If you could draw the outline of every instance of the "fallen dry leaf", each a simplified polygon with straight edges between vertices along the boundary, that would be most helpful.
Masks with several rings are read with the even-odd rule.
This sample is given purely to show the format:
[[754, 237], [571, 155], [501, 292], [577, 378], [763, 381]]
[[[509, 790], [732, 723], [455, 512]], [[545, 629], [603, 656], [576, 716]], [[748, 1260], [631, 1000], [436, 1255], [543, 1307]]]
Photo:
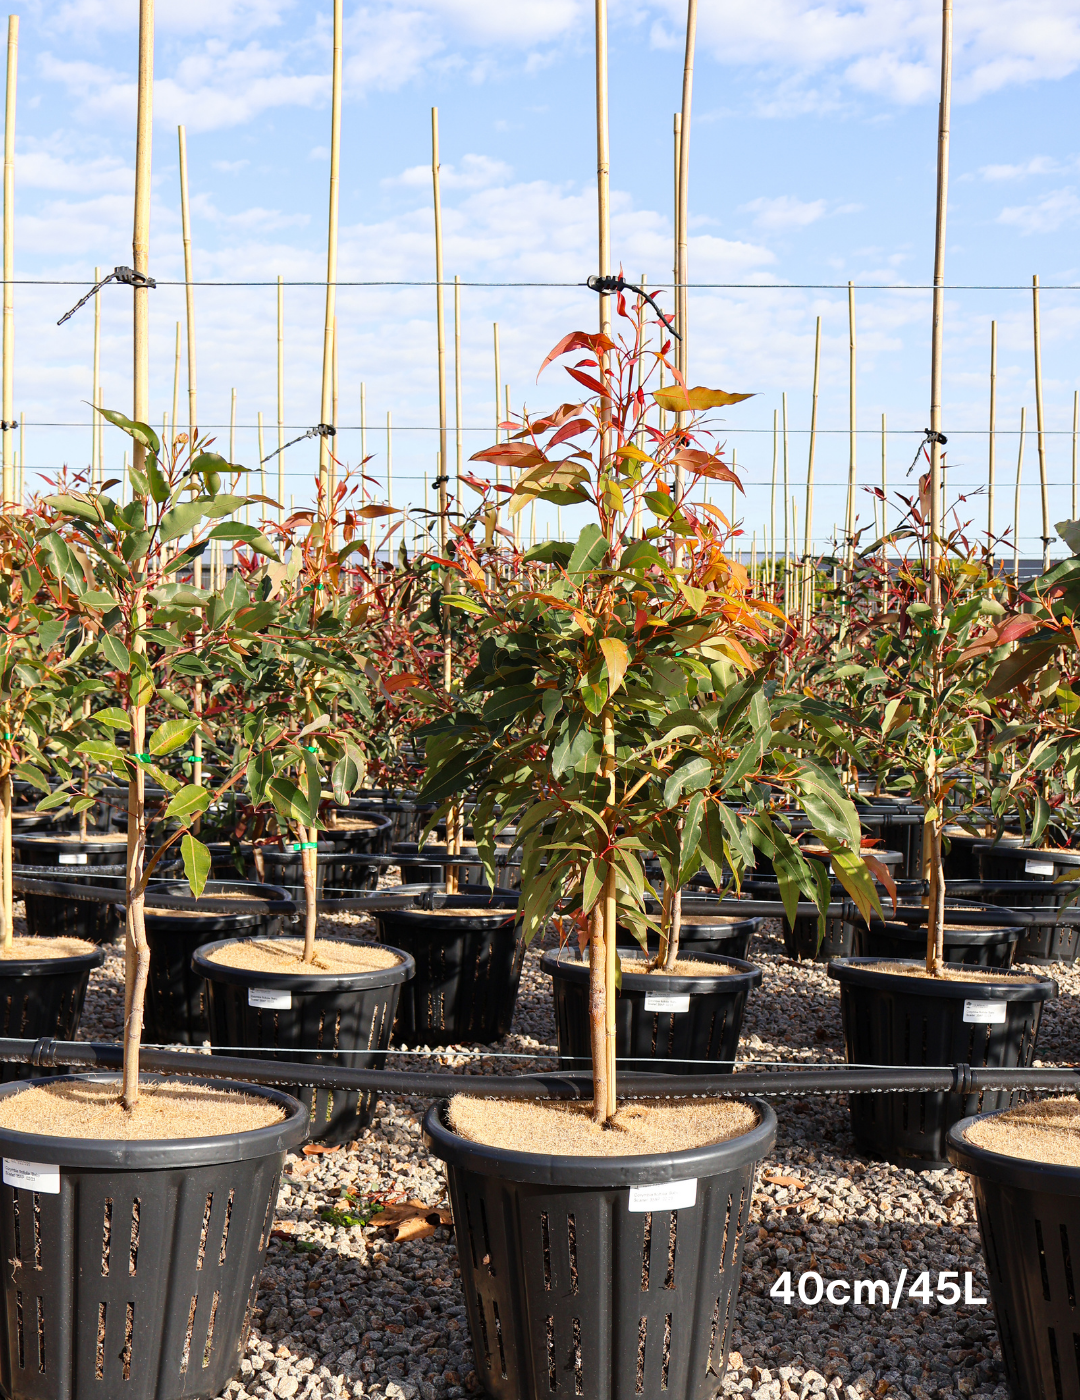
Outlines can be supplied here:
[[798, 1189], [806, 1189], [806, 1183], [800, 1179], [795, 1177], [764, 1172], [761, 1178], [766, 1182], [773, 1185]]
[[330, 1146], [318, 1143], [305, 1144], [302, 1151], [305, 1156], [332, 1155], [340, 1152], [344, 1149], [341, 1145], [335, 1146]]
[[394, 1241], [400, 1242], [425, 1238], [433, 1234], [438, 1226], [452, 1226], [452, 1216], [449, 1209], [431, 1206], [416, 1200], [410, 1200], [404, 1203], [390, 1204], [372, 1218], [371, 1224], [377, 1228], [392, 1230]]
[[401, 1242], [424, 1239], [434, 1234], [437, 1227], [422, 1216], [414, 1216], [398, 1223], [394, 1229], [393, 1239], [397, 1242]]

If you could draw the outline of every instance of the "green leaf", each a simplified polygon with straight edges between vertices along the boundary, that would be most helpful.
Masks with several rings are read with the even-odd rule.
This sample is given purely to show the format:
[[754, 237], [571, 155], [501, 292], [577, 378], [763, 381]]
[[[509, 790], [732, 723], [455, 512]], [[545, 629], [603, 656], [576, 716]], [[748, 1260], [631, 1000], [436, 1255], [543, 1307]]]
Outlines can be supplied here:
[[131, 663], [130, 655], [126, 647], [109, 633], [104, 633], [101, 638], [101, 645], [107, 659], [112, 667], [125, 675], [130, 671]]
[[66, 805], [70, 799], [70, 793], [64, 792], [56, 792], [42, 799], [36, 806], [35, 811], [44, 813]]
[[712, 774], [712, 766], [710, 760], [702, 756], [698, 755], [683, 764], [670, 775], [665, 783], [663, 796], [665, 805], [670, 808], [676, 805], [683, 791], [695, 791], [707, 786]]
[[307, 798], [300, 788], [292, 781], [282, 776], [271, 778], [266, 786], [266, 792], [276, 811], [282, 816], [307, 825], [312, 824], [315, 819], [310, 809]]
[[583, 879], [582, 896], [582, 909], [586, 914], [593, 908], [603, 891], [608, 872], [608, 863], [593, 857], [587, 865]]
[[322, 782], [318, 756], [305, 749], [304, 754], [307, 784], [307, 800], [312, 822], [316, 821], [321, 798]]
[[337, 760], [333, 766], [331, 774], [331, 783], [335, 798], [338, 803], [344, 805], [348, 802], [352, 791], [360, 782], [360, 768], [351, 753], [347, 752], [345, 756]]
[[162, 755], [170, 752], [186, 742], [200, 726], [200, 721], [196, 718], [167, 720], [156, 729], [148, 742], [147, 751], [156, 755]]
[[164, 514], [161, 523], [159, 537], [162, 543], [170, 542], [194, 530], [200, 522], [204, 513], [203, 503], [197, 500], [180, 503]]
[[119, 412], [102, 408], [96, 408], [98, 412], [111, 423], [148, 448], [150, 452], [156, 456], [160, 450], [160, 442], [154, 430], [146, 424], [128, 418]]
[[1028, 644], [1022, 641], [1016, 650], [1004, 659], [993, 674], [983, 690], [986, 698], [996, 698], [1006, 694], [1022, 682], [1027, 680], [1044, 666], [1053, 656], [1056, 648], [1054, 643], [1041, 642]]
[[14, 775], [28, 782], [39, 790], [48, 794], [50, 790], [49, 784], [44, 774], [35, 766], [26, 760], [14, 765], [12, 771]]
[[91, 719], [112, 729], [131, 729], [131, 717], [129, 713], [117, 707], [107, 707], [93, 713]]
[[247, 765], [246, 776], [248, 790], [253, 806], [258, 807], [266, 800], [268, 783], [273, 776], [273, 763], [271, 753], [264, 751], [252, 758]]
[[228, 522], [217, 526], [210, 532], [209, 538], [214, 539], [234, 541], [245, 544], [253, 551], [264, 555], [280, 563], [279, 556], [270, 542], [256, 527], [233, 522]]
[[157, 505], [163, 503], [169, 498], [169, 487], [166, 479], [162, 472], [156, 454], [148, 454], [145, 459], [148, 483], [151, 496]]
[[581, 531], [567, 567], [568, 575], [579, 576], [590, 573], [599, 568], [608, 555], [608, 542], [602, 530], [596, 524], [589, 524]]
[[210, 804], [211, 797], [208, 788], [189, 784], [181, 788], [170, 801], [164, 815], [166, 819], [186, 820], [194, 814], [205, 812]]
[[211, 867], [211, 854], [207, 847], [189, 833], [185, 833], [181, 841], [181, 851], [185, 874], [194, 897], [199, 898], [204, 890]]
[[867, 924], [874, 913], [881, 918], [882, 913], [878, 891], [861, 855], [855, 851], [841, 850], [832, 852], [832, 868], [855, 903]]
[[80, 499], [70, 495], [61, 494], [47, 496], [44, 503], [61, 513], [74, 516], [91, 522], [100, 526], [101, 518], [97, 510], [88, 500]]
[[456, 594], [444, 594], [441, 599], [442, 605], [475, 614], [484, 614], [487, 610], [484, 605], [466, 595]]

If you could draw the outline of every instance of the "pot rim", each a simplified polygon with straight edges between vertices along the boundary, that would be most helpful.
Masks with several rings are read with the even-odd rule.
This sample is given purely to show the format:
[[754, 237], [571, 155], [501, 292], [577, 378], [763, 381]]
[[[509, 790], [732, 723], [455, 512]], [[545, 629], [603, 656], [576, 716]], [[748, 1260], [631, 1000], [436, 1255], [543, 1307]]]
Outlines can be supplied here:
[[[101, 1139], [72, 1139], [0, 1128], [0, 1155], [33, 1162], [79, 1169], [164, 1169], [237, 1162], [291, 1150], [305, 1140], [309, 1125], [309, 1110], [296, 1099], [277, 1088], [231, 1080], [205, 1080], [195, 1077], [142, 1073], [140, 1083], [186, 1083], [199, 1088], [218, 1087], [269, 1099], [287, 1110], [287, 1117], [281, 1122], [245, 1132], [192, 1138], [129, 1141]], [[28, 1087], [58, 1082], [122, 1083], [120, 1073], [93, 1072], [84, 1074], [21, 1080], [0, 1086], [0, 1098], [8, 1097]]]
[[69, 974], [81, 966], [88, 972], [103, 964], [105, 956], [104, 947], [99, 946], [85, 953], [75, 953], [55, 958], [25, 958], [0, 960], [0, 982], [5, 976], [24, 977], [47, 975], [51, 972]]
[[572, 1186], [614, 1189], [717, 1175], [763, 1159], [771, 1152], [777, 1133], [776, 1113], [766, 1101], [752, 1095], [738, 1100], [752, 1105], [759, 1115], [758, 1125], [735, 1138], [673, 1153], [614, 1157], [559, 1156], [500, 1148], [471, 1141], [455, 1133], [444, 1121], [448, 1099], [429, 1105], [422, 1122], [424, 1146], [448, 1166], [520, 1182], [554, 1186]]
[[[1001, 982], [963, 981], [952, 982], [926, 978], [906, 977], [901, 974], [880, 972], [874, 964], [909, 964], [913, 967], [925, 967], [924, 959], [880, 957], [853, 957], [830, 960], [827, 967], [828, 977], [845, 985], [884, 989], [885, 985], [904, 993], [953, 1000], [976, 1000], [999, 1001], [1026, 1000], [1047, 1001], [1059, 995], [1059, 988], [1055, 979], [1021, 972], [1014, 969], [978, 968], [980, 972], [992, 973]], [[968, 965], [947, 962], [946, 969], [972, 971]]]
[[[222, 939], [202, 945], [192, 955], [192, 969], [205, 980], [223, 982], [239, 986], [257, 987], [261, 986], [298, 992], [359, 991], [410, 981], [415, 974], [415, 962], [410, 954], [401, 949], [369, 940], [357, 940], [331, 936], [319, 940], [374, 947], [396, 954], [400, 960], [396, 965], [364, 972], [337, 973], [325, 972], [299, 973], [277, 973], [234, 967], [211, 960], [208, 955], [220, 947], [249, 941], [243, 938]], [[260, 942], [297, 941], [297, 935], [282, 935], [261, 939]]]
[[[721, 976], [663, 974], [659, 982], [654, 974], [624, 972], [621, 979], [623, 991], [647, 993], [654, 990], [681, 993], [715, 994], [721, 987], [738, 991], [759, 986], [762, 980], [762, 969], [751, 962], [721, 954], [694, 952], [693, 959], [736, 968], [737, 973]], [[562, 949], [549, 949], [544, 952], [541, 959], [541, 969], [553, 977], [560, 976], [575, 982], [587, 981], [589, 976], [588, 963], [561, 960]]]
[[995, 1152], [966, 1140], [963, 1133], [973, 1123], [996, 1117], [1009, 1109], [1002, 1109], [992, 1112], [968, 1116], [955, 1123], [947, 1132], [946, 1149], [949, 1164], [973, 1176], [1020, 1189], [1080, 1196], [1080, 1166], [1072, 1167], [1065, 1164], [1039, 1162]]

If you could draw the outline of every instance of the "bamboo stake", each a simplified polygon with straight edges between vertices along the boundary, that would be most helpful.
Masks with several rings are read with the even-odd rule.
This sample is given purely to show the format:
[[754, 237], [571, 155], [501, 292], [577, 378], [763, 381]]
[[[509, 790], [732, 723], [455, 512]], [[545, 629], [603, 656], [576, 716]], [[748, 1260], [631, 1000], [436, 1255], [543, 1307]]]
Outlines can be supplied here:
[[177, 320], [175, 330], [174, 382], [171, 409], [171, 430], [173, 439], [177, 432], [179, 401], [179, 387], [181, 356], [181, 323]]
[[[677, 277], [678, 327], [681, 337], [676, 343], [677, 363], [688, 388], [688, 238], [688, 191], [692, 93], [697, 21], [697, 0], [687, 0], [687, 13], [681, 107], [679, 125], [677, 255]], [[681, 906], [677, 891], [673, 906], [671, 942], [678, 947]], [[676, 500], [680, 502], [685, 489], [685, 473], [680, 464], [676, 466]], [[689, 422], [690, 413], [680, 413], [678, 421], [680, 428]]]
[[789, 537], [789, 515], [787, 502], [789, 498], [789, 450], [787, 400], [786, 391], [782, 393], [783, 469], [784, 533], [783, 543], [784, 549], [784, 611], [788, 611], [790, 559], [790, 543], [794, 536]]
[[[25, 414], [19, 413], [19, 460], [18, 502], [21, 509], [25, 504], [25, 449], [24, 445], [25, 437]], [[99, 427], [99, 481], [101, 478], [101, 436]]]
[[1050, 534], [1047, 477], [1045, 453], [1041, 360], [1041, 347], [1039, 281], [1036, 273], [1032, 279], [1033, 302], [1033, 327], [1037, 438], [1042, 512], [1042, 566], [1044, 572], [1049, 568]]
[[[498, 322], [493, 322], [494, 350], [495, 388], [495, 445], [500, 444], [500, 425], [502, 416], [500, 404], [501, 386], [501, 372], [500, 349], [499, 326]], [[500, 468], [497, 461], [495, 467], [495, 481], [497, 487], [500, 483]], [[498, 514], [499, 502], [499, 493], [496, 493], [495, 504], [496, 514]]]
[[[128, 788], [124, 1052], [122, 1104], [127, 1111], [133, 1109], [139, 1097], [139, 1051], [150, 954], [145, 931], [143, 880], [146, 833], [144, 771], [139, 764]], [[140, 0], [136, 157], [133, 232], [133, 267], [144, 279], [148, 273], [151, 191], [154, 0]], [[146, 423], [149, 416], [149, 289], [144, 281], [133, 288], [133, 419]], [[146, 752], [146, 704], [131, 703], [130, 752]], [[146, 644], [142, 629], [145, 610], [140, 602], [135, 608], [133, 648], [137, 656], [145, 655]], [[133, 470], [145, 473], [146, 447], [136, 439], [133, 448]], [[129, 561], [137, 577], [142, 572], [145, 555]]]
[[463, 452], [463, 412], [461, 344], [460, 291], [460, 277], [455, 273], [454, 282], [454, 348], [456, 463], [455, 503], [459, 510], [462, 496]]
[[19, 16], [10, 14], [8, 29], [4, 153], [3, 218], [3, 273], [4, 279], [3, 310], [2, 431], [2, 503], [5, 508], [13, 498], [13, 453], [14, 305], [14, 156]]
[[991, 568], [993, 563], [995, 474], [996, 464], [996, 388], [997, 366], [997, 327], [996, 320], [991, 321], [990, 388], [988, 448], [988, 492], [987, 525], [988, 546], [990, 553]]
[[[327, 250], [327, 279], [323, 353], [321, 410], [321, 424], [330, 424], [332, 417], [332, 365], [333, 333], [336, 299], [339, 205], [339, 181], [342, 81], [342, 0], [333, 0], [332, 120], [331, 124], [330, 179]], [[323, 512], [327, 510], [330, 464], [329, 437], [321, 435], [319, 439], [319, 478]], [[311, 960], [305, 947], [305, 960]], [[305, 857], [315, 853], [305, 852]]]
[[[948, 187], [952, 61], [952, 0], [942, 0], [942, 32], [938, 138], [931, 372], [930, 431], [930, 591], [931, 621], [935, 637], [941, 637], [942, 621], [941, 585], [942, 487], [941, 414], [943, 354], [944, 268]], [[924, 875], [929, 874], [930, 886], [926, 962], [928, 974], [936, 975], [942, 966], [945, 888], [941, 852], [942, 819], [940, 815], [924, 827]], [[932, 746], [926, 773], [930, 784], [936, 784], [936, 768]]]
[[[102, 479], [100, 472], [100, 452], [101, 420], [97, 410], [100, 405], [100, 291], [94, 295], [94, 322], [92, 376], [91, 454], [90, 471], [91, 487], [99, 487]], [[95, 284], [100, 281], [100, 268], [95, 267], [94, 274]], [[21, 492], [17, 492], [17, 499], [22, 502]], [[20, 456], [21, 454], [21, 434], [20, 436]]]
[[237, 391], [235, 387], [231, 389], [230, 408], [229, 441], [229, 463], [235, 462], [235, 437], [236, 421]]
[[[391, 411], [387, 409], [386, 424], [386, 440], [387, 462], [386, 470], [387, 490], [387, 506], [392, 508], [392, 420]], [[388, 559], [392, 567], [392, 538], [396, 523], [391, 516], [388, 524], [387, 537]], [[403, 542], [406, 538], [407, 524], [404, 515], [402, 520]]]
[[846, 517], [845, 527], [847, 539], [845, 555], [847, 573], [849, 582], [854, 560], [855, 500], [857, 474], [856, 457], [856, 334], [855, 302], [853, 282], [848, 282], [849, 338], [849, 466]]
[[881, 485], [882, 493], [881, 516], [882, 560], [883, 579], [882, 612], [887, 612], [889, 583], [887, 551], [887, 441], [886, 415], [883, 411], [881, 425]]
[[778, 456], [779, 445], [778, 440], [778, 410], [774, 409], [773, 424], [773, 447], [770, 498], [769, 562], [769, 581], [771, 589], [775, 592], [776, 580], [775, 525], [775, 514]]
[[284, 438], [284, 291], [282, 275], [278, 273], [277, 282], [277, 427], [278, 431], [277, 470], [278, 520], [280, 525], [283, 520], [285, 496], [285, 473], [283, 456]]
[[1080, 391], [1074, 391], [1073, 417], [1072, 432], [1071, 479], [1071, 519], [1077, 519], [1077, 458], [1078, 428], [1080, 428]]
[[265, 496], [266, 492], [265, 471], [263, 464], [263, 459], [265, 455], [264, 441], [263, 414], [260, 410], [257, 415], [258, 451], [260, 466], [260, 494]]
[[794, 598], [794, 610], [802, 614], [802, 570], [795, 567], [796, 561], [797, 519], [797, 500], [794, 492], [791, 496], [791, 538], [792, 560], [792, 587]]
[[[448, 461], [445, 314], [443, 291], [443, 266], [438, 114], [437, 106], [431, 109], [432, 135], [432, 166], [435, 248], [437, 348], [438, 390], [439, 400], [439, 475], [437, 485], [437, 495], [439, 518], [439, 544], [442, 557], [446, 555], [447, 533], [447, 478], [446, 465]], [[444, 648], [444, 689], [449, 690], [449, 651]]]
[[812, 531], [813, 509], [814, 467], [819, 386], [821, 335], [821, 317], [817, 316], [816, 327], [811, 419], [804, 519], [804, 548], [802, 566], [802, 630], [805, 635], [809, 625], [811, 587], [810, 570], [812, 566]]
[[1024, 451], [1026, 424], [1026, 407], [1021, 407], [1021, 417], [1014, 500], [1014, 531], [1013, 568], [1014, 586], [1019, 590], [1019, 525], [1021, 481]]

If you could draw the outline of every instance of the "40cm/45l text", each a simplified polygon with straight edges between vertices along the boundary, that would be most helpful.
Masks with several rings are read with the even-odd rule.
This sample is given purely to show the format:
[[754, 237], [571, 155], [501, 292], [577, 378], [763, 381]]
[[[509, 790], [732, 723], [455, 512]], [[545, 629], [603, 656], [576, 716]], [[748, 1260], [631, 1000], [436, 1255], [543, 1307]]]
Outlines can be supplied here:
[[770, 1296], [789, 1306], [796, 1302], [806, 1306], [816, 1306], [824, 1301], [836, 1306], [859, 1305], [882, 1306], [895, 1311], [903, 1297], [927, 1305], [936, 1301], [943, 1306], [970, 1305], [986, 1305], [986, 1297], [974, 1296], [972, 1272], [938, 1271], [936, 1287], [930, 1270], [921, 1272], [907, 1285], [909, 1270], [904, 1266], [894, 1285], [883, 1279], [833, 1279], [827, 1282], [817, 1271], [802, 1272], [794, 1285], [791, 1272], [787, 1270], [779, 1276], [770, 1290]]

